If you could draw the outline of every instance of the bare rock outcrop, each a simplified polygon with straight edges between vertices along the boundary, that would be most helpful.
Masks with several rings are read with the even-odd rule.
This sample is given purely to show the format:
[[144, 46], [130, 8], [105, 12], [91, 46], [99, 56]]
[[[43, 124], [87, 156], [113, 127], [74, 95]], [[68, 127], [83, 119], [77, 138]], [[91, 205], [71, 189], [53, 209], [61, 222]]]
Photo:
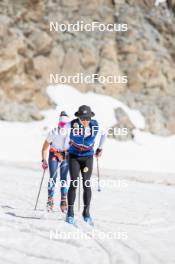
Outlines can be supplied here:
[[[146, 118], [146, 130], [161, 135], [175, 134], [175, 112], [174, 108], [175, 88], [175, 4], [174, 0], [162, 1], [156, 6], [154, 0], [74, 0], [70, 1], [60, 0], [43, 1], [39, 0], [28, 0], [14, 1], [0, 0], [0, 6], [0, 118], [6, 120], [17, 120], [24, 121], [37, 120], [43, 117], [39, 114], [39, 110], [48, 108], [51, 104], [46, 94], [46, 88], [49, 82], [50, 73], [62, 75], [73, 75], [81, 72], [85, 75], [90, 74], [128, 76], [128, 83], [116, 83], [110, 84], [97, 82], [91, 85], [85, 83], [73, 85], [78, 89], [84, 92], [91, 90], [98, 93], [110, 95], [121, 100], [132, 108], [138, 108]], [[128, 24], [128, 32], [101, 32], [97, 30], [95, 32], [81, 31], [64, 32], [60, 31], [50, 31], [49, 22], [52, 21], [67, 25], [83, 21], [84, 24], [95, 21], [106, 24], [110, 23], [123, 24]]]

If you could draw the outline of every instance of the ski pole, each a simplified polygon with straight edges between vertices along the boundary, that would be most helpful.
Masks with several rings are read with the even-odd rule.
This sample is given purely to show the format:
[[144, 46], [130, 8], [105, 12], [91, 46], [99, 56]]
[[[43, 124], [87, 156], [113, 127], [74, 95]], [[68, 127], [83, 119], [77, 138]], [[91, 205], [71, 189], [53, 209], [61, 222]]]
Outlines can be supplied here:
[[81, 196], [81, 179], [79, 174], [79, 189], [78, 202], [78, 212], [80, 212], [80, 202], [81, 198], [80, 200]]
[[34, 210], [36, 210], [39, 198], [42, 186], [43, 182], [46, 169], [45, 170], [44, 168], [43, 173], [40, 185], [37, 197], [35, 206]]
[[99, 164], [98, 157], [97, 159], [97, 168], [98, 182], [98, 189], [97, 189], [99, 193], [101, 191], [100, 184], [100, 175]]

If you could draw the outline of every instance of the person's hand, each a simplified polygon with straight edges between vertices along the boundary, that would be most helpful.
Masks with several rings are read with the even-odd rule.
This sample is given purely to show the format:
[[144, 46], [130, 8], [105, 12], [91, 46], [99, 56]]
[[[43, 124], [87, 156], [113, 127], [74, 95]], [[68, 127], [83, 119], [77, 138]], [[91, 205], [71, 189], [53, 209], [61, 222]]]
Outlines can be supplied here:
[[57, 156], [57, 158], [61, 163], [65, 158], [65, 152], [63, 151], [61, 152], [55, 152], [54, 154], [56, 158]]
[[98, 158], [101, 157], [102, 153], [102, 149], [97, 148], [95, 155], [97, 159]]
[[48, 165], [46, 160], [42, 160], [42, 169], [44, 170], [48, 169]]
[[60, 151], [60, 161], [66, 160], [65, 159], [66, 157], [65, 152], [66, 151], [62, 151], [61, 153]]

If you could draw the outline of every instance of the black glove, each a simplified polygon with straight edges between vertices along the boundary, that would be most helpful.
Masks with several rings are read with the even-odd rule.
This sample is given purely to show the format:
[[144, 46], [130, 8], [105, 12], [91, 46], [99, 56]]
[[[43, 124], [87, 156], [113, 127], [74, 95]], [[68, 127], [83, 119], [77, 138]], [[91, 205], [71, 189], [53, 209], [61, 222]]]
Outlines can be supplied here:
[[64, 151], [60, 152], [60, 153], [63, 158], [64, 161], [66, 154], [65, 156], [65, 151]]
[[100, 157], [102, 154], [102, 149], [97, 148], [96, 153], [95, 152], [96, 157]]

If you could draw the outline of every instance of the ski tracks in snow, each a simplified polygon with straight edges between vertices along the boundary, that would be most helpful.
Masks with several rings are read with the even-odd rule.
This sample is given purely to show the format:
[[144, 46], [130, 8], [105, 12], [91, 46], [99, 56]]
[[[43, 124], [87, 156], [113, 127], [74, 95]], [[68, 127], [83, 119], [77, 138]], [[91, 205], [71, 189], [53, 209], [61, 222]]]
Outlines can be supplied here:
[[[94, 227], [88, 226], [88, 224], [84, 223], [80, 214], [76, 212], [76, 221], [75, 227], [65, 223], [65, 215], [58, 210], [59, 206], [59, 196], [57, 191], [55, 199], [55, 212], [49, 214], [44, 210], [39, 209], [35, 212], [33, 209], [40, 180], [40, 176], [37, 170], [33, 170], [22, 168], [0, 166], [0, 174], [4, 175], [0, 189], [1, 198], [0, 203], [0, 263], [19, 264], [34, 264], [57, 264], [61, 263], [70, 264], [88, 264], [91, 262], [97, 264], [170, 264], [175, 263], [175, 256], [174, 251], [175, 243], [175, 239], [174, 208], [175, 194], [174, 189], [170, 186], [129, 182], [127, 190], [116, 190], [112, 191], [104, 188], [100, 193], [93, 191], [92, 211], [95, 223]], [[48, 178], [46, 176], [43, 186], [39, 202], [39, 208], [45, 208], [47, 196], [47, 182]], [[127, 238], [101, 238], [101, 234], [107, 235], [111, 232], [127, 232]], [[75, 234], [74, 238], [71, 234]]]

